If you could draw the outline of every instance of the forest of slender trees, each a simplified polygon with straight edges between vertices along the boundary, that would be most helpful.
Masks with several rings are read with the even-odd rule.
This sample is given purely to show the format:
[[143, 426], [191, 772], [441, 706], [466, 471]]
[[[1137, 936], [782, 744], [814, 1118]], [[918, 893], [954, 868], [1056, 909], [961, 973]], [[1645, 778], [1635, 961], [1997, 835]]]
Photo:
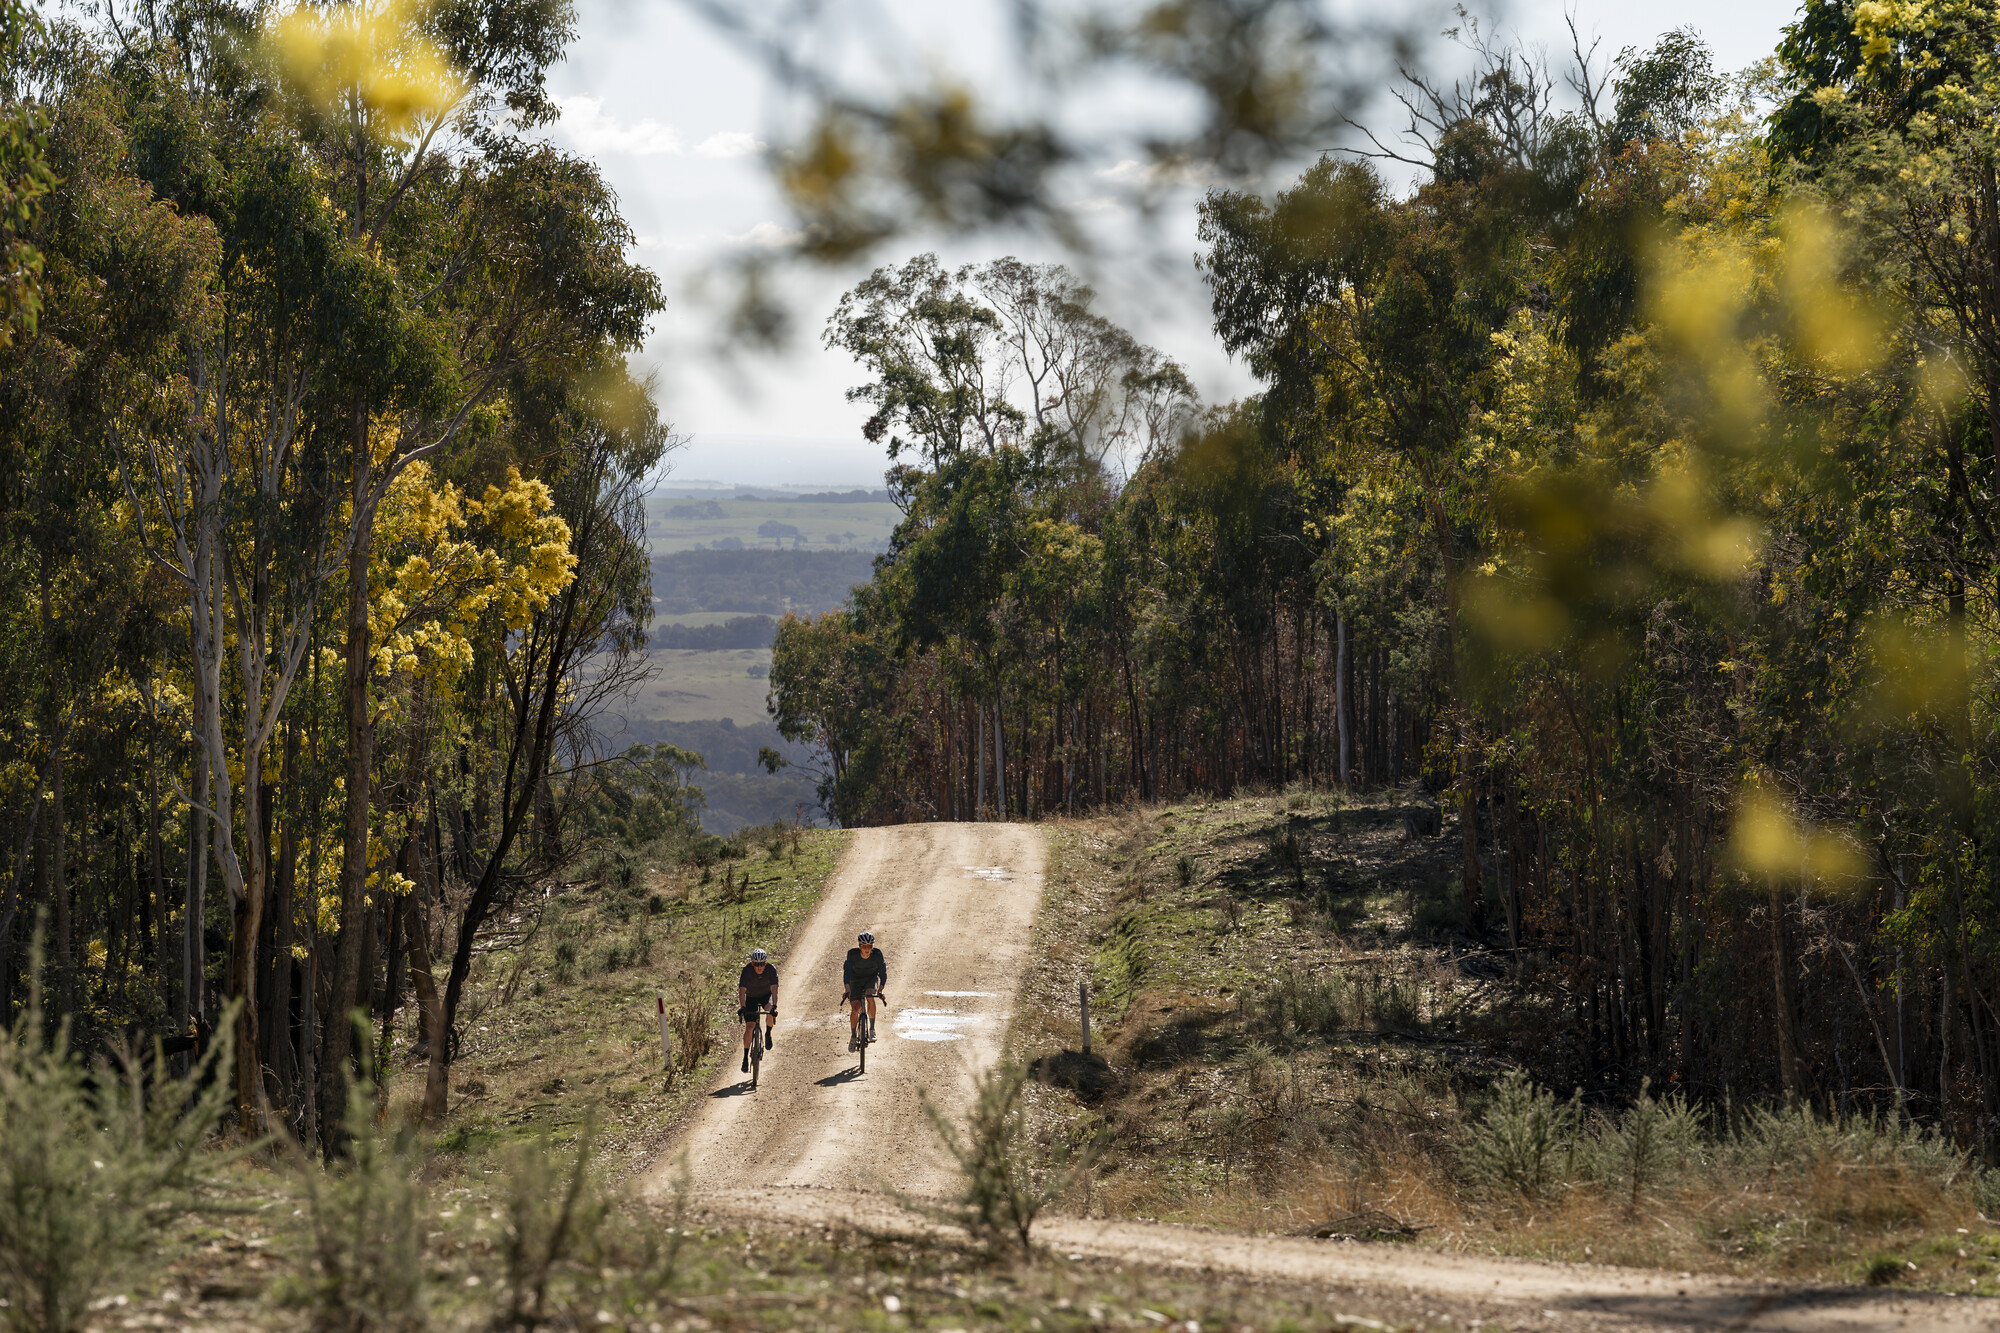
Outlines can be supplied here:
[[532, 133], [555, 117], [542, 79], [573, 31], [566, 2], [334, 6], [276, 17], [253, 5], [149, 3], [40, 19], [7, 6], [4, 239], [13, 275], [0, 350], [0, 694], [0, 1024], [26, 1015], [38, 956], [45, 1012], [86, 1055], [159, 1038], [185, 1063], [227, 1029], [238, 1126], [339, 1149], [350, 1081], [390, 1052], [398, 1018], [415, 1004], [429, 1060], [428, 1115], [443, 1110], [452, 1055], [479, 981], [474, 941], [499, 912], [575, 858], [578, 801], [653, 799], [657, 823], [688, 815], [657, 778], [575, 777], [599, 752], [593, 721], [639, 669], [651, 604], [641, 499], [668, 441], [646, 388], [625, 367], [662, 300], [655, 276], [626, 258], [632, 238], [598, 170]]
[[1105, 325], [1072, 275], [1009, 261], [950, 272], [928, 256], [880, 269], [845, 299], [825, 337], [855, 357], [906, 518], [871, 580], [838, 612], [781, 623], [771, 679], [780, 728], [824, 748], [827, 805], [847, 823], [1044, 815], [1243, 789], [1386, 787], [1447, 812], [1461, 935], [1533, 963], [1527, 984], [1562, 1021], [1536, 1059], [1610, 1090], [1669, 1085], [1710, 1101], [1791, 1100], [1926, 1119], [1990, 1161], [2000, 1157], [2000, 784], [1994, 645], [2000, 625], [2000, 211], [1995, 210], [1996, 19], [1976, 6], [1843, 5], [1812, 0], [1766, 65], [1725, 76], [1692, 32], [1607, 60], [1582, 49], [1558, 66], [1465, 31], [1476, 72], [1456, 84], [1404, 79], [1407, 119], [1269, 192], [1214, 189], [1201, 206], [1201, 264], [1219, 337], [1262, 381], [1250, 400], [1201, 409], [1170, 362]]

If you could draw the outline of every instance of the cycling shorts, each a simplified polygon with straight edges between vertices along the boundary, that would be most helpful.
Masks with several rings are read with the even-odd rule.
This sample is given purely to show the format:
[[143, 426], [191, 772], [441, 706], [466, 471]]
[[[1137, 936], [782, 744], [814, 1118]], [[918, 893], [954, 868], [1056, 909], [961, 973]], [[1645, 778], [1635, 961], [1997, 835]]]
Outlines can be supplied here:
[[750, 997], [739, 1011], [738, 1016], [740, 1021], [746, 1023], [757, 1021], [758, 1016], [769, 1008], [773, 1008], [770, 997]]

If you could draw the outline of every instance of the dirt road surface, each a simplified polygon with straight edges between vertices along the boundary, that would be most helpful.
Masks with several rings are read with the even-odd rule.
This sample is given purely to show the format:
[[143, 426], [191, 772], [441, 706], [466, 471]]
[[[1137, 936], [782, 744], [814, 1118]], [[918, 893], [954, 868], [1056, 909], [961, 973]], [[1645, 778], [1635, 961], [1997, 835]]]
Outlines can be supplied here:
[[[672, 1157], [685, 1150], [695, 1192], [706, 1196], [749, 1184], [942, 1194], [951, 1168], [919, 1103], [918, 1089], [926, 1089], [946, 1107], [963, 1107], [975, 1074], [997, 1060], [1028, 956], [1027, 948], [1042, 894], [1045, 842], [1039, 830], [1021, 825], [936, 823], [859, 830], [817, 909], [788, 953], [776, 959], [781, 975], [778, 1029], [754, 1094], [732, 1058]], [[886, 956], [890, 978], [865, 1076], [847, 1050], [848, 1016], [839, 999], [842, 960], [861, 929], [873, 929]], [[671, 1159], [655, 1169], [653, 1180], [664, 1184], [674, 1170]]]
[[[998, 1058], [1029, 954], [1027, 947], [1043, 887], [1044, 843], [1039, 830], [1012, 824], [931, 824], [859, 830], [825, 897], [788, 955], [778, 960], [783, 978], [778, 1036], [755, 1094], [732, 1061], [677, 1147], [652, 1170], [649, 1186], [664, 1191], [685, 1154], [698, 1211], [714, 1221], [793, 1228], [853, 1228], [891, 1234], [920, 1234], [934, 1225], [899, 1208], [891, 1195], [940, 1196], [950, 1187], [950, 1168], [918, 1103], [920, 1086], [953, 1113], [964, 1109], [975, 1074]], [[1069, 1260], [1206, 1272], [1225, 1278], [1305, 1286], [1384, 1317], [1553, 1330], [1701, 1329], [1746, 1333], [2000, 1333], [2000, 1301], [1849, 1289], [1813, 1290], [1681, 1273], [1531, 1261], [1376, 1245], [1246, 1235], [1155, 1223], [1050, 1216], [1037, 1226], [1037, 1240]], [[845, 1049], [847, 1016], [835, 1009], [841, 960], [857, 931], [872, 927], [888, 955], [892, 1007], [883, 1012], [865, 1076]]]

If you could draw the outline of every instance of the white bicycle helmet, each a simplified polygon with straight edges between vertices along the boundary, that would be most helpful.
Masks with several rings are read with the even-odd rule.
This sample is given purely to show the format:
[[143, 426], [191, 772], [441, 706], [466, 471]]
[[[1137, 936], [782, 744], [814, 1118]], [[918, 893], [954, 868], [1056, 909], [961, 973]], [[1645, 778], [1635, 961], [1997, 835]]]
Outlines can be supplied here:
[[860, 932], [857, 938], [859, 943], [868, 944], [873, 944], [875, 941], [875, 937], [872, 931], [865, 930]]
[[754, 963], [764, 962], [768, 960], [768, 952], [764, 949], [760, 947], [753, 949], [749, 956], [750, 961]]

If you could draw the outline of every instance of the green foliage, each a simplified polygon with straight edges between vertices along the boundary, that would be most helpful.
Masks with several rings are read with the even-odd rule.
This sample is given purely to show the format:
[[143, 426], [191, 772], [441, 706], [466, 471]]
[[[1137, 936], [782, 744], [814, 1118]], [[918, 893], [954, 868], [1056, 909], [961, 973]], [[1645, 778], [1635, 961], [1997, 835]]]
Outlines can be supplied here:
[[1759, 1106], [1740, 1116], [1715, 1149], [1718, 1162], [1748, 1174], [1799, 1173], [1824, 1165], [1839, 1171], [1896, 1170], [1944, 1190], [1970, 1181], [1976, 1189], [1981, 1178], [1973, 1162], [1940, 1131], [1898, 1118], [1870, 1114], [1824, 1115], [1806, 1104], [1788, 1108]]
[[1033, 1224], [1042, 1211], [1062, 1196], [1080, 1173], [1087, 1170], [1102, 1146], [1095, 1139], [1081, 1144], [1039, 1145], [1032, 1141], [1022, 1096], [1032, 1076], [1025, 1066], [1003, 1061], [980, 1076], [964, 1125], [960, 1126], [920, 1089], [922, 1107], [959, 1170], [959, 1193], [948, 1207], [928, 1209], [988, 1245], [1011, 1243], [1028, 1252]]
[[[25, 99], [12, 99], [0, 112], [0, 349], [10, 345], [18, 334], [33, 334], [42, 306], [41, 276], [45, 259], [30, 237], [41, 200], [57, 182], [46, 153], [47, 122], [44, 113]], [[44, 36], [39, 16], [20, 0], [0, 2], [0, 62], [10, 73], [23, 65], [32, 45]]]
[[495, 1318], [501, 1327], [523, 1329], [540, 1327], [554, 1316], [549, 1301], [551, 1282], [589, 1256], [611, 1207], [592, 1171], [595, 1125], [585, 1122], [568, 1153], [561, 1153], [546, 1135], [515, 1146], [506, 1156], [503, 1229], [498, 1244], [506, 1279], [505, 1303]]
[[0, 1036], [0, 1220], [0, 1289], [8, 1294], [0, 1319], [19, 1333], [70, 1333], [83, 1327], [93, 1299], [144, 1271], [156, 1254], [159, 1224], [191, 1203], [188, 1188], [206, 1166], [207, 1138], [228, 1106], [229, 1086], [219, 1075], [229, 1065], [228, 1027], [217, 1045], [181, 1079], [172, 1076], [162, 1055], [126, 1053], [117, 1064], [87, 1069], [69, 1049], [66, 1024], [49, 1040], [44, 1015], [36, 1005]]
[[301, 1159], [296, 1172], [309, 1230], [301, 1245], [299, 1266], [280, 1291], [284, 1301], [309, 1313], [314, 1329], [326, 1333], [414, 1333], [428, 1326], [430, 1300], [426, 1254], [431, 1217], [423, 1173], [423, 1151], [413, 1126], [385, 1126], [371, 1095], [372, 1086], [365, 1078], [351, 1085], [345, 1123], [350, 1136], [346, 1155], [323, 1166]]
[[1523, 1071], [1515, 1070], [1496, 1083], [1488, 1106], [1467, 1129], [1459, 1157], [1468, 1175], [1483, 1186], [1530, 1200], [1538, 1199], [1574, 1178], [1583, 1120], [1578, 1101], [1559, 1102], [1551, 1091], [1537, 1086]]
[[1660, 1101], [1651, 1096], [1650, 1087], [1642, 1085], [1638, 1099], [1617, 1118], [1601, 1120], [1590, 1144], [1593, 1165], [1600, 1179], [1627, 1192], [1629, 1206], [1636, 1211], [1645, 1191], [1704, 1164], [1704, 1116], [1678, 1093]]

